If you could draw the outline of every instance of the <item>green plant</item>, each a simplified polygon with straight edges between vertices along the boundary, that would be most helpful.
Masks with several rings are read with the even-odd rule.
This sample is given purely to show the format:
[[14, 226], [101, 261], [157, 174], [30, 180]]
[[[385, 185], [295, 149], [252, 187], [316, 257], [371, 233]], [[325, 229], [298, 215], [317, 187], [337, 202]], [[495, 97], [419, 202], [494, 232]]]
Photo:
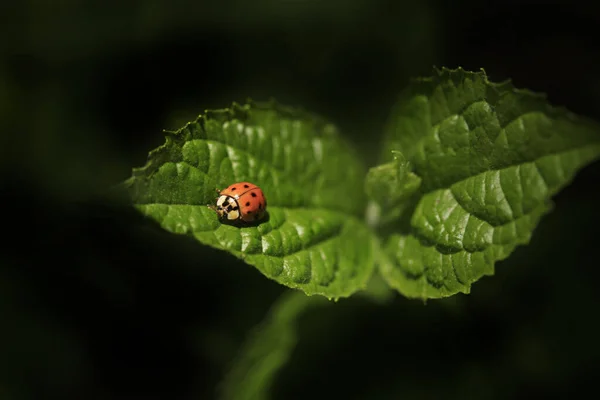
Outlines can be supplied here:
[[[372, 295], [379, 290], [368, 285], [375, 272], [403, 296], [425, 300], [469, 292], [472, 284], [485, 275], [493, 275], [495, 262], [507, 258], [517, 246], [527, 244], [541, 217], [551, 209], [551, 197], [570, 182], [578, 170], [600, 156], [600, 136], [598, 124], [549, 105], [543, 96], [514, 88], [510, 82], [490, 83], [484, 72], [442, 69], [429, 78], [414, 80], [394, 107], [384, 134], [379, 166], [366, 170], [359, 155], [327, 121], [310, 113], [281, 106], [274, 102], [237, 105], [225, 110], [209, 111], [175, 132], [168, 132], [166, 143], [150, 153], [146, 166], [135, 170], [125, 185], [136, 208], [171, 232], [193, 236], [199, 242], [234, 254], [273, 280], [306, 293], [336, 299], [362, 291]], [[281, 300], [259, 334], [250, 341], [230, 376], [241, 377], [252, 369], [251, 391], [241, 378], [230, 378], [223, 396], [230, 398], [265, 396], [268, 381], [285, 360], [294, 340], [291, 325], [298, 313], [317, 300], [295, 293]], [[215, 201], [215, 189], [246, 180], [262, 186], [269, 203], [269, 219], [256, 226], [240, 227], [222, 224], [208, 205]], [[276, 355], [272, 362], [263, 362], [267, 354]]]

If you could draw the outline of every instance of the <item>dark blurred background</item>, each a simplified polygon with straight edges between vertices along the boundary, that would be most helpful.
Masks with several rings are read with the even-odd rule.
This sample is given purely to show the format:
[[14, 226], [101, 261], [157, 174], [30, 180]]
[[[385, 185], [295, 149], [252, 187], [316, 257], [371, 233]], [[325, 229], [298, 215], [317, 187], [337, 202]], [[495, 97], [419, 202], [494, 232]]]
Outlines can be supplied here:
[[[163, 143], [162, 128], [177, 128], [207, 108], [224, 108], [233, 101], [277, 99], [284, 104], [300, 106], [330, 118], [364, 154], [366, 164], [375, 163], [380, 132], [393, 102], [410, 77], [431, 74], [432, 65], [486, 70], [492, 81], [512, 78], [516, 86], [547, 93], [552, 103], [600, 120], [600, 43], [596, 38], [600, 7], [584, 2], [497, 1], [305, 0], [204, 1], [152, 0], [120, 2], [9, 0], [0, 3], [0, 166], [3, 207], [3, 237], [0, 242], [0, 399], [84, 398], [89, 399], [209, 399], [250, 329], [260, 322], [283, 288], [226, 254], [200, 246], [189, 239], [167, 234], [135, 214], [102, 198], [108, 187], [129, 177], [131, 167], [144, 165], [148, 151]], [[597, 385], [600, 344], [597, 240], [600, 163], [584, 168], [572, 184], [556, 197], [556, 210], [542, 221], [529, 247], [519, 248], [511, 259], [497, 264], [497, 275], [477, 282], [470, 295], [424, 304], [397, 296], [385, 306], [356, 297], [306, 313], [299, 322], [299, 345], [273, 387], [274, 398], [422, 399], [445, 398], [527, 398], [534, 394], [560, 399]]]

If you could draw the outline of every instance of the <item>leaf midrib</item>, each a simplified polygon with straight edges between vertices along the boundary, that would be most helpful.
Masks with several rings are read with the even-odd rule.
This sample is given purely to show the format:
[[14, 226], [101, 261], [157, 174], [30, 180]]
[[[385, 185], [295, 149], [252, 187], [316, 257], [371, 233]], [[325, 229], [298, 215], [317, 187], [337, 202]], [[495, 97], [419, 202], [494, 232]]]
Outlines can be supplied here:
[[[480, 103], [488, 104], [492, 110], [496, 106], [490, 103], [484, 98], [467, 104], [463, 107], [461, 112], [454, 113], [431, 125], [427, 134], [423, 136], [414, 144], [413, 148], [421, 148], [425, 140], [429, 139], [429, 134], [434, 128], [439, 126], [449, 119], [456, 117], [464, 118], [464, 112], [475, 104]], [[482, 173], [493, 171], [498, 171], [529, 162], [534, 162], [537, 160], [526, 159], [519, 162], [506, 164], [494, 168], [490, 168], [486, 170], [482, 171], [475, 175], [471, 175], [463, 179], [449, 183], [449, 185], [429, 188], [425, 194], [435, 190], [448, 189], [455, 184], [471, 178]], [[534, 110], [525, 112], [503, 124], [501, 124], [496, 112], [492, 111], [492, 113], [499, 124], [500, 132], [505, 131], [506, 127], [525, 116], [538, 113], [547, 116], [542, 110]], [[595, 142], [586, 145], [576, 146], [556, 152], [546, 153], [540, 157], [552, 156], [587, 148], [595, 145], [600, 147], [600, 134]], [[432, 114], [431, 112], [430, 99], [428, 96], [424, 95], [427, 100], [428, 108], [428, 113], [431, 121]], [[469, 126], [469, 136], [473, 131]], [[391, 150], [398, 151], [402, 153], [402, 150]], [[498, 139], [495, 137], [494, 142]], [[423, 186], [427, 187], [427, 183]]]
[[[437, 190], [451, 190], [452, 186], [472, 178], [478, 175], [489, 172], [500, 171], [513, 167], [522, 165], [528, 163], [535, 163], [540, 159], [544, 157], [557, 156], [563, 155], [570, 152], [578, 152], [589, 148], [596, 147], [600, 148], [600, 134], [599, 137], [599, 141], [586, 145], [572, 147], [563, 151], [553, 152], [547, 153], [541, 156], [537, 159], [528, 159], [518, 162], [510, 163], [503, 165], [500, 167], [490, 168], [473, 175], [468, 176], [462, 179], [452, 182], [448, 185], [428, 188], [428, 190], [423, 192], [422, 191], [423, 195], [430, 193]], [[422, 178], [421, 176], [418, 177]]]
[[[334, 214], [341, 217], [348, 218], [352, 218], [362, 222], [359, 218], [353, 215], [349, 217], [347, 213], [337, 210], [333, 210], [328, 208], [318, 207], [306, 207], [302, 206], [294, 207], [271, 205], [270, 203], [268, 207], [269, 209], [273, 208], [295, 210], [318, 211], [324, 211], [328, 213]], [[146, 203], [135, 203], [136, 206], [160, 205], [169, 206], [177, 206], [200, 207], [207, 207], [207, 204], [198, 204], [176, 203], [154, 202], [150, 202]]]
[[[339, 237], [341, 231], [343, 230], [347, 223], [347, 215], [346, 218], [342, 218], [338, 228], [334, 232], [323, 237], [318, 241], [307, 246], [303, 244], [301, 248], [295, 251], [281, 255], [264, 254], [262, 250], [256, 253], [250, 253], [235, 249], [227, 248], [229, 247], [223, 245], [218, 237], [214, 235], [217, 229], [189, 229], [185, 235], [193, 235], [195, 233], [213, 233], [214, 238], [219, 245], [218, 249], [225, 249], [239, 255], [243, 259], [253, 256], [262, 256], [283, 259], [298, 253], [323, 244]], [[171, 204], [165, 203], [148, 203], [139, 205], [162, 205], [171, 206]], [[357, 217], [350, 217], [357, 223], [363, 223]], [[267, 234], [259, 233], [261, 238]], [[287, 220], [284, 220], [281, 225], [283, 225]], [[178, 204], [180, 205], [189, 206], [185, 204]]]
[[[200, 173], [205, 177], [211, 177], [211, 175], [203, 171], [198, 167], [183, 159], [176, 161], [166, 161], [161, 164], [156, 166], [154, 173], [167, 164], [184, 164]], [[296, 206], [278, 206], [282, 208], [297, 209], [322, 209], [334, 213], [341, 213], [348, 214], [332, 208], [324, 207]], [[195, 140], [209, 142], [215, 142], [244, 153], [254, 158], [248, 151], [226, 144], [222, 142], [202, 139], [192, 139]], [[263, 162], [270, 168], [281, 172], [281, 174], [284, 178], [288, 176], [288, 173], [276, 167], [268, 161], [260, 160]], [[178, 203], [162, 203], [153, 202], [149, 203], [135, 203], [140, 205], [155, 204], [170, 204], [206, 206], [205, 203], [194, 204]], [[223, 158], [230, 159], [229, 154]], [[183, 151], [180, 145], [179, 152]], [[305, 181], [310, 181], [310, 179], [305, 179]], [[322, 169], [318, 172], [322, 173]], [[305, 196], [302, 200], [306, 200]], [[272, 207], [270, 203], [268, 207]], [[273, 206], [277, 208], [277, 205]], [[151, 179], [152, 176], [148, 177]]]

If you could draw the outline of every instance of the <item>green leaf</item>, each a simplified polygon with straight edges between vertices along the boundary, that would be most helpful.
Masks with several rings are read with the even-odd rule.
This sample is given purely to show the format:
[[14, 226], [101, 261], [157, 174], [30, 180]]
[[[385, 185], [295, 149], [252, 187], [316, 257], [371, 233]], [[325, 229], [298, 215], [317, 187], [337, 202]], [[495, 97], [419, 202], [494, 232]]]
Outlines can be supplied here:
[[287, 292], [276, 302], [265, 321], [252, 332], [239, 354], [233, 362], [232, 367], [219, 387], [219, 398], [226, 400], [241, 400], [248, 399], [257, 400], [270, 398], [269, 393], [276, 374], [287, 362], [298, 341], [297, 332], [297, 320], [308, 308], [323, 305], [324, 299], [316, 297], [308, 297], [297, 292]]
[[416, 175], [412, 172], [410, 164], [400, 152], [392, 151], [394, 159], [392, 162], [371, 168], [367, 175], [365, 188], [367, 194], [372, 200], [371, 207], [367, 216], [369, 223], [373, 226], [385, 224], [391, 221], [397, 220], [407, 208], [410, 203], [407, 200], [411, 198], [418, 190], [421, 184], [421, 178]]
[[[254, 266], [266, 276], [292, 288], [299, 288], [309, 295], [317, 294], [332, 298], [345, 297], [364, 287], [373, 270], [373, 235], [361, 219], [366, 201], [363, 186], [365, 171], [354, 152], [340, 137], [334, 126], [311, 114], [272, 103], [262, 104], [250, 103], [242, 106], [235, 104], [229, 109], [210, 111], [175, 132], [169, 132], [165, 144], [150, 153], [146, 166], [133, 170], [133, 175], [126, 183], [133, 202], [142, 213], [154, 219], [167, 231], [194, 236], [201, 243], [228, 251]], [[250, 181], [262, 187], [268, 202], [268, 217], [254, 226], [238, 226], [221, 223], [213, 210], [206, 206], [216, 202], [216, 191], [239, 181]]]
[[[422, 180], [417, 198], [412, 194], [409, 210], [395, 220], [394, 230], [387, 232], [384, 254], [380, 258], [380, 270], [387, 282], [408, 297], [437, 298], [449, 296], [459, 292], [468, 293], [472, 283], [485, 275], [493, 275], [495, 262], [509, 256], [516, 246], [528, 243], [540, 218], [551, 209], [550, 198], [570, 182], [579, 169], [597, 159], [600, 154], [600, 130], [598, 124], [575, 115], [563, 109], [551, 107], [543, 96], [514, 88], [510, 82], [490, 83], [484, 72], [441, 69], [431, 78], [417, 80], [407, 89], [394, 109], [387, 129], [382, 160], [387, 166], [393, 151], [400, 152], [412, 167], [412, 172]], [[368, 192], [373, 201], [380, 201], [377, 193], [393, 193], [388, 182], [371, 169], [369, 176], [374, 177]], [[398, 192], [404, 191], [405, 181], [397, 179]], [[393, 204], [392, 213], [399, 206]]]

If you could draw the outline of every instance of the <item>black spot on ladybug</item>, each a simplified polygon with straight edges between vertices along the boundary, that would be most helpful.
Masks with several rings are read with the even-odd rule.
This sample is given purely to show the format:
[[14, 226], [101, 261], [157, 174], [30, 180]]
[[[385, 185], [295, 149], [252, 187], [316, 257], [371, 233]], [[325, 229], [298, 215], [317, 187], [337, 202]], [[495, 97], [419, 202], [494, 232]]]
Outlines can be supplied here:
[[250, 206], [250, 202], [246, 202], [245, 206]]
[[244, 187], [245, 188], [249, 188], [249, 185], [245, 184]]
[[234, 187], [230, 189], [232, 190], [230, 191], [235, 191], [236, 189], [236, 187]]
[[261, 203], [259, 203], [259, 209], [262, 209], [263, 208], [263, 204]]
[[257, 196], [256, 193], [252, 192], [251, 195], [252, 197], [256, 197]]

